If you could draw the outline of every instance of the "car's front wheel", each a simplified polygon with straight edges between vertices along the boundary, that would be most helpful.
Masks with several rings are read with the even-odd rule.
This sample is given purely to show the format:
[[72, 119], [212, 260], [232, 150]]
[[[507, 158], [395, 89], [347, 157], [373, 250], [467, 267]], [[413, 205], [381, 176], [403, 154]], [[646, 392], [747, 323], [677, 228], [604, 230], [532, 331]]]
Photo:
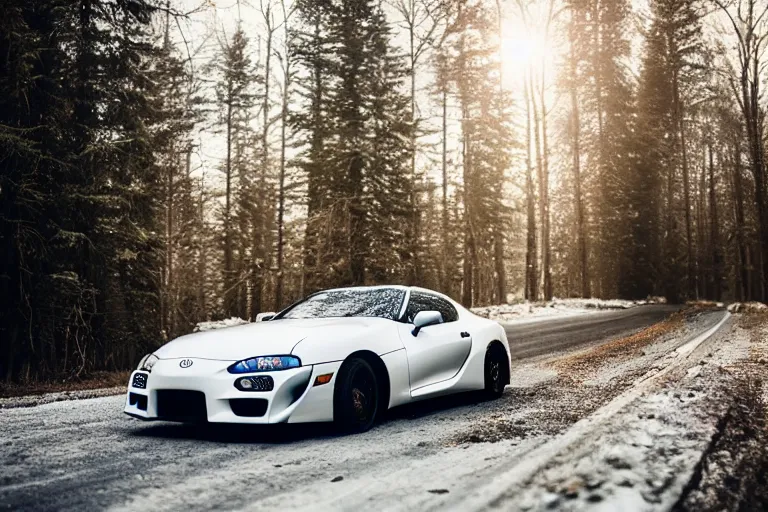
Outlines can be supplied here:
[[507, 376], [509, 367], [506, 352], [499, 344], [493, 344], [486, 350], [485, 363], [485, 395], [490, 399], [495, 399], [501, 397], [503, 393], [508, 380]]
[[376, 375], [372, 367], [364, 358], [353, 358], [344, 362], [338, 374], [334, 396], [334, 421], [341, 430], [348, 433], [356, 433], [368, 431], [374, 424], [379, 411], [379, 391]]

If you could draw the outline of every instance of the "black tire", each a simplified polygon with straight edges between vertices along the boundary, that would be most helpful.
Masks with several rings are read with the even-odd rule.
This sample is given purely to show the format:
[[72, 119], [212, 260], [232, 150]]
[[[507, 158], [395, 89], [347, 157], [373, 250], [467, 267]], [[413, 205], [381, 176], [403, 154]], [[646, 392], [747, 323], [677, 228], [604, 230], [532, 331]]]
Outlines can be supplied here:
[[484, 393], [487, 399], [497, 399], [502, 396], [506, 385], [508, 381], [508, 376], [509, 367], [506, 352], [500, 345], [494, 344], [486, 350], [484, 376], [485, 374], [485, 388]]
[[375, 372], [369, 363], [361, 358], [353, 358], [344, 362], [337, 377], [334, 393], [334, 422], [341, 431], [347, 433], [359, 433], [368, 431], [373, 427], [379, 413], [379, 387]]

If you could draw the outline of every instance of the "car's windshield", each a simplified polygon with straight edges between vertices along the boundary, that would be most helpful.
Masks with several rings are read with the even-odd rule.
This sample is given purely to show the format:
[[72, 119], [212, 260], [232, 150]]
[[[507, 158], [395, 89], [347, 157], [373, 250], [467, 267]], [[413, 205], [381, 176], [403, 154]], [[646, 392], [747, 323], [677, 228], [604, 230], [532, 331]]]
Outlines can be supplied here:
[[405, 294], [405, 290], [396, 288], [375, 288], [371, 289], [351, 288], [321, 292], [311, 296], [278, 315], [275, 319], [301, 319], [339, 317], [376, 317], [394, 320], [398, 319]]

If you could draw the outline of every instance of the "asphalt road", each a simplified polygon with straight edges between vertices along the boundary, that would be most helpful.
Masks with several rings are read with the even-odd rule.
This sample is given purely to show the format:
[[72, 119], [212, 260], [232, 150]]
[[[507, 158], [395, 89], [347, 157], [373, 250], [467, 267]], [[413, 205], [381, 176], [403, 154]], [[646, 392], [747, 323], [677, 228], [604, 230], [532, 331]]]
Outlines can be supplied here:
[[671, 305], [649, 305], [622, 310], [608, 311], [549, 320], [537, 320], [529, 323], [507, 324], [505, 326], [513, 359], [520, 360], [545, 355], [549, 355], [560, 351], [584, 347], [600, 343], [612, 338], [643, 328], [663, 320], [674, 312], [679, 310], [681, 306]]
[[[543, 432], [556, 417], [567, 423], [576, 420], [576, 408], [592, 395], [567, 387], [557, 391], [544, 387], [533, 390], [510, 387], [500, 401], [478, 403], [474, 395], [430, 401], [393, 410], [385, 422], [364, 435], [338, 437], [325, 425], [294, 426], [283, 425], [266, 428], [230, 426], [200, 427], [163, 423], [144, 423], [122, 415], [123, 396], [45, 404], [34, 407], [0, 410], [0, 509], [27, 510], [68, 510], [121, 509], [125, 510], [236, 509], [381, 509], [418, 510], [444, 506], [454, 493], [465, 493], [482, 480], [492, 477], [497, 468], [515, 462], [542, 440], [534, 434], [512, 444], [494, 443], [463, 444], [456, 440], [506, 414], [520, 414], [520, 423]], [[676, 308], [666, 306], [649, 306], [628, 310], [508, 327], [513, 354], [517, 360], [600, 343], [659, 321]], [[542, 414], [541, 398], [552, 413], [548, 420]], [[564, 409], [572, 413], [561, 419]]]

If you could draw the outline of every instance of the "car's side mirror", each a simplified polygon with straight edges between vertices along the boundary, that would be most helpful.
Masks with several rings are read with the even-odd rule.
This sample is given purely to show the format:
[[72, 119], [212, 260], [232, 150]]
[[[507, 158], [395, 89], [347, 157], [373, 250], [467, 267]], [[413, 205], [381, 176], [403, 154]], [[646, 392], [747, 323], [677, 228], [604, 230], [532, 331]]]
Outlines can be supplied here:
[[436, 311], [422, 311], [417, 313], [413, 321], [414, 327], [412, 331], [413, 337], [417, 336], [421, 329], [428, 326], [443, 323], [442, 313]]
[[257, 322], [261, 322], [268, 321], [272, 319], [276, 316], [276, 313], [272, 312], [264, 312], [266, 313], [261, 313], [257, 314], [256, 320]]

